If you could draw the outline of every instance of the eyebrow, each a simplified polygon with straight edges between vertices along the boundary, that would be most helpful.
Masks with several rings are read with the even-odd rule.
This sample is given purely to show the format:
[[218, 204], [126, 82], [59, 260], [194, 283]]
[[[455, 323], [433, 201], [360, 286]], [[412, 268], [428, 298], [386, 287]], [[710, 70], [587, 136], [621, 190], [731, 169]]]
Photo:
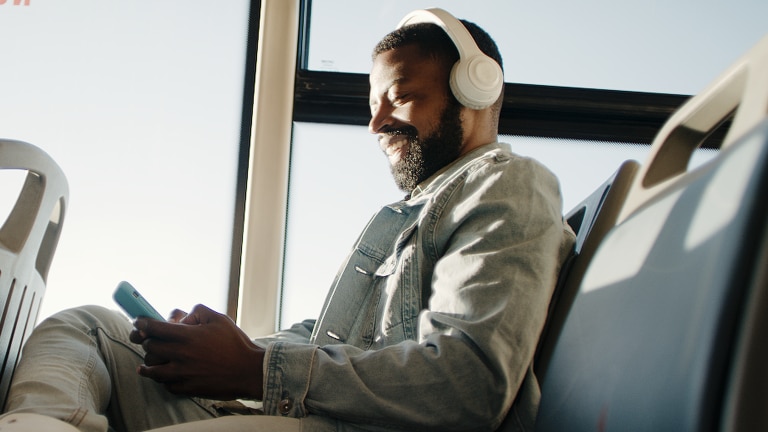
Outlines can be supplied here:
[[[387, 85], [384, 89], [384, 91], [380, 94], [385, 94], [389, 92], [390, 89], [396, 85], [406, 83], [410, 80], [403, 76], [399, 76], [401, 77], [396, 78], [387, 84]], [[373, 98], [369, 98], [369, 105], [373, 104], [374, 101]]]

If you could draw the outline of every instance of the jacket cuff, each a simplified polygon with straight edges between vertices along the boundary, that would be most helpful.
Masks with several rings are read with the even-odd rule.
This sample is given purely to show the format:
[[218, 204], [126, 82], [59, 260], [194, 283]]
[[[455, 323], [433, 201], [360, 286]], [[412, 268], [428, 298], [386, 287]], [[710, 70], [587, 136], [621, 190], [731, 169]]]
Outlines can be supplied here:
[[265, 414], [295, 418], [306, 417], [308, 413], [304, 403], [308, 392], [313, 361], [318, 348], [316, 345], [279, 342], [273, 342], [268, 345], [265, 355], [264, 368], [264, 390], [263, 409]]

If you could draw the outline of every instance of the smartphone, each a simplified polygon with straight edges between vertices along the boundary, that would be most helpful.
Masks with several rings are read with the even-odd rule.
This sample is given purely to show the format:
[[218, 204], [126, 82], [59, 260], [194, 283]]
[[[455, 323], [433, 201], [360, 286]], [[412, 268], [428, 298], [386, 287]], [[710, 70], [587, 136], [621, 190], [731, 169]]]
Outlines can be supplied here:
[[113, 297], [117, 304], [132, 318], [145, 317], [165, 321], [165, 318], [153, 307], [149, 303], [131, 284], [125, 281], [121, 281], [114, 292]]

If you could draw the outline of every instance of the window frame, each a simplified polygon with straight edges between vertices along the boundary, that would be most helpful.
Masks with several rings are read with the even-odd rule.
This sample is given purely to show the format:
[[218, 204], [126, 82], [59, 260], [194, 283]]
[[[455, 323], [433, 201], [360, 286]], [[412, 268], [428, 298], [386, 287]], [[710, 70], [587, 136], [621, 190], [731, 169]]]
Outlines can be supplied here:
[[256, 83], [256, 60], [258, 52], [261, 10], [261, 0], [250, 0], [247, 35], [241, 118], [234, 207], [233, 212], [232, 237], [226, 307], [226, 315], [233, 319], [237, 319], [240, 295], [242, 261], [246, 219], [246, 206], [248, 191], [248, 177], [251, 146], [251, 127], [254, 111], [254, 95]]
[[[366, 126], [370, 119], [368, 74], [314, 71], [307, 68], [311, 12], [311, 0], [252, 0], [239, 171], [228, 312], [248, 334], [267, 334], [277, 329], [285, 259], [285, 247], [290, 169], [291, 128], [295, 122]], [[510, 83], [505, 83], [505, 93], [499, 127], [499, 135], [509, 135], [593, 141], [597, 144], [627, 143], [649, 145], [665, 122], [690, 96], [684, 95]], [[719, 128], [701, 147], [717, 149], [727, 128]], [[283, 40], [278, 48], [262, 45], [263, 53], [258, 52], [259, 38]], [[274, 172], [265, 184], [266, 171]], [[258, 103], [262, 96], [267, 103]], [[268, 98], [260, 93], [270, 93]]]

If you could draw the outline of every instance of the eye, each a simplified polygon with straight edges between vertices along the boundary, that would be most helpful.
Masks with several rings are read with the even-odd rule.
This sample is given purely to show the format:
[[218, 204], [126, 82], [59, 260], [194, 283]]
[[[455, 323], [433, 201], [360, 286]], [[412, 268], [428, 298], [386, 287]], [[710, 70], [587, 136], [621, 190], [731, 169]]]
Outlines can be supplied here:
[[407, 103], [410, 98], [410, 93], [404, 93], [400, 94], [397, 94], [393, 95], [392, 101], [395, 106], [399, 106], [404, 104]]

